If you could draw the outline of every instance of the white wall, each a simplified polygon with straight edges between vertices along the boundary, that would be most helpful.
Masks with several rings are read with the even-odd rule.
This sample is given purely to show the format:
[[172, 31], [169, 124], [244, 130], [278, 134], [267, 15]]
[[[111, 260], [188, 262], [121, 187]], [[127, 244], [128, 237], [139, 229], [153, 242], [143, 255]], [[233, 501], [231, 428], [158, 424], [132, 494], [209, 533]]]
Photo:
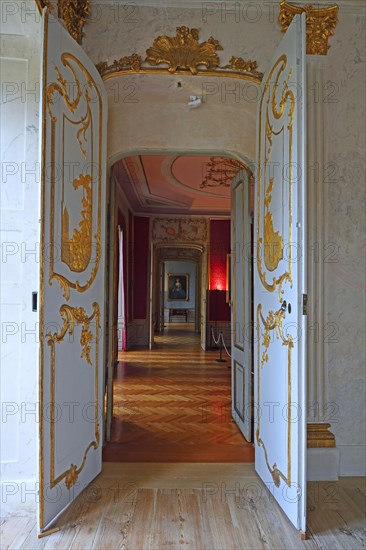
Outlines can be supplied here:
[[366, 475], [365, 438], [365, 218], [365, 18], [358, 15], [341, 15], [328, 56], [326, 70], [328, 84], [323, 97], [326, 120], [326, 161], [330, 163], [324, 177], [324, 184], [326, 188], [326, 242], [335, 244], [336, 255], [325, 259], [325, 289], [327, 305], [327, 322], [333, 323], [334, 337], [326, 343], [329, 383], [328, 401], [335, 413], [330, 421], [336, 437], [336, 443], [340, 450], [340, 475]]
[[38, 461], [38, 424], [36, 420], [38, 376], [38, 312], [32, 312], [31, 300], [33, 291], [39, 291], [40, 189], [40, 86], [41, 48], [40, 18], [35, 12], [25, 20], [19, 10], [17, 20], [3, 18], [1, 32], [1, 68], [2, 90], [1, 115], [1, 243], [2, 247], [1, 268], [1, 395], [2, 407], [1, 430], [1, 487], [2, 491], [1, 516], [15, 509], [23, 514], [36, 508], [36, 477]]

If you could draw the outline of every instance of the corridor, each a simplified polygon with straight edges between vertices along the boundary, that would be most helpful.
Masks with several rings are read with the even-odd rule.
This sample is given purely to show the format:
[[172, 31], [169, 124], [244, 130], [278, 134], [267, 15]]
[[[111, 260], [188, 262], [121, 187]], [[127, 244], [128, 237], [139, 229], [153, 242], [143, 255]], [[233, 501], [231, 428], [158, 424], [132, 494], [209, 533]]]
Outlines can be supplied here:
[[254, 447], [245, 440], [231, 416], [231, 374], [229, 357], [227, 363], [216, 363], [217, 351], [207, 352], [201, 351], [199, 335], [195, 334], [193, 323], [168, 323], [163, 335], [157, 336], [155, 347], [152, 351], [140, 350], [120, 353], [114, 381], [114, 404], [111, 442], [104, 451], [103, 457], [104, 461], [127, 462], [216, 462], [227, 463], [254, 462]]

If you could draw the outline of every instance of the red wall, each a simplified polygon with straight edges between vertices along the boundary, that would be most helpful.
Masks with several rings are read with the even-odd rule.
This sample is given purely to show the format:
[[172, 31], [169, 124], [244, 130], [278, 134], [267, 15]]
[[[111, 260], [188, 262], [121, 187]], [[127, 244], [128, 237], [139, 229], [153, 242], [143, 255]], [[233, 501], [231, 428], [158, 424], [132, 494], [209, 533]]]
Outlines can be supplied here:
[[133, 291], [133, 315], [134, 319], [146, 319], [147, 315], [148, 278], [149, 241], [149, 218], [145, 217], [134, 217], [133, 222], [133, 233], [134, 237], [133, 242], [133, 273], [132, 277]]
[[209, 290], [208, 294], [209, 306], [209, 320], [214, 321], [230, 321], [230, 308], [226, 302], [227, 278], [227, 254], [230, 254], [230, 220], [210, 220], [210, 238], [209, 271]]
[[230, 254], [230, 220], [210, 220], [210, 243], [209, 266], [209, 290], [227, 290], [226, 264], [227, 254]]

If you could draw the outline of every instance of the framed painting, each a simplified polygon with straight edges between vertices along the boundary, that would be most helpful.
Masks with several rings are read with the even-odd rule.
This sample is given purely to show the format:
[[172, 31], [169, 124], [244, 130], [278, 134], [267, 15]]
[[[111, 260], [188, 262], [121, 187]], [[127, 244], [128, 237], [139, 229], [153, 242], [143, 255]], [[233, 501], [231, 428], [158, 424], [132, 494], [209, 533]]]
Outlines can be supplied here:
[[168, 301], [189, 301], [189, 274], [173, 274], [167, 273], [168, 281]]

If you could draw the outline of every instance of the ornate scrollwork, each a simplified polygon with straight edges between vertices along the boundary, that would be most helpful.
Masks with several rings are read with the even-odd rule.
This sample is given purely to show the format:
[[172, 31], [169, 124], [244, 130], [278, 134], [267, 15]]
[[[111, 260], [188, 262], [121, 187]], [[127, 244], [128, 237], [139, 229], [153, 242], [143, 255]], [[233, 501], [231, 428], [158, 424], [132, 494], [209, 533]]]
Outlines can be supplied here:
[[[264, 73], [257, 71], [257, 63], [251, 60], [247, 61], [240, 57], [232, 56], [228, 65], [221, 66], [217, 51], [224, 50], [219, 41], [211, 36], [207, 41], [199, 42], [199, 33], [198, 29], [182, 26], [176, 28], [176, 36], [158, 36], [147, 50], [145, 59], [136, 53], [114, 60], [110, 65], [107, 61], [100, 62], [96, 66], [101, 75], [105, 79], [116, 74], [157, 73], [179, 74], [187, 72], [193, 75], [226, 76], [246, 79], [260, 83]], [[169, 65], [161, 68], [162, 64]]]
[[[262, 169], [260, 155], [258, 161], [258, 180], [257, 203], [258, 212], [260, 212], [261, 188], [264, 183], [266, 168], [271, 156], [273, 134], [279, 134], [281, 130], [275, 132], [270, 121], [270, 117], [277, 121], [284, 117], [283, 126], [288, 130], [289, 154], [289, 201], [290, 207], [289, 220], [291, 220], [292, 174], [292, 140], [295, 98], [293, 92], [289, 88], [289, 80], [293, 71], [290, 67], [281, 88], [279, 85], [280, 79], [287, 66], [287, 57], [283, 54], [273, 66], [264, 85], [261, 98], [260, 121], [261, 127], [263, 105], [265, 108], [265, 124], [266, 152], [264, 165]], [[263, 285], [268, 291], [273, 292], [277, 289], [279, 302], [281, 302], [282, 286], [286, 281], [292, 284], [292, 269], [291, 246], [289, 252], [288, 269], [283, 271], [280, 275], [272, 278], [272, 282], [267, 278], [262, 262], [263, 255], [265, 264], [270, 271], [276, 269], [283, 256], [283, 239], [279, 232], [274, 232], [272, 214], [269, 209], [273, 185], [270, 180], [268, 185], [264, 192], [263, 236], [261, 233], [260, 216], [257, 217], [257, 271]], [[292, 238], [292, 230], [289, 222], [288, 237], [290, 243]], [[278, 88], [282, 90], [281, 97], [277, 97]], [[275, 74], [274, 86], [270, 86]], [[287, 105], [287, 113], [284, 112]]]
[[84, 35], [83, 28], [90, 14], [90, 0], [59, 0], [59, 16], [64, 22], [67, 29], [72, 37], [80, 44]]
[[200, 186], [201, 188], [212, 187], [230, 187], [232, 181], [240, 170], [247, 167], [243, 163], [235, 159], [223, 157], [210, 157], [209, 161], [206, 165], [206, 174]]
[[[282, 306], [278, 311], [274, 312], [270, 310], [265, 318], [262, 311], [262, 304], [258, 304], [257, 309], [257, 386], [258, 398], [260, 395], [260, 372], [267, 362], [269, 358], [268, 351], [270, 344], [270, 331], [275, 331], [276, 338], [282, 340], [282, 345], [287, 347], [287, 363], [288, 383], [287, 390], [288, 406], [291, 407], [291, 355], [294, 344], [293, 339], [291, 335], [285, 336], [283, 329], [283, 319], [285, 315], [285, 311]], [[280, 486], [281, 479], [289, 486], [291, 486], [291, 462], [290, 458], [291, 438], [291, 422], [288, 422], [288, 440], [287, 475], [280, 471], [275, 462], [271, 467], [266, 446], [260, 436], [260, 420], [258, 417], [258, 423], [256, 431], [256, 437], [257, 445], [263, 448], [265, 461], [268, 469], [271, 474], [276, 487]], [[264, 334], [261, 334], [261, 323], [264, 327]], [[261, 356], [261, 344], [264, 349]], [[263, 339], [261, 343], [261, 335]]]
[[240, 57], [236, 56], [232, 56], [228, 64], [221, 68], [226, 69], [230, 69], [233, 71], [246, 73], [250, 73], [254, 75], [257, 75], [259, 79], [262, 79], [263, 73], [257, 71], [258, 65], [256, 61], [249, 60], [247, 61]]
[[283, 329], [283, 320], [285, 313], [282, 307], [275, 312], [271, 310], [268, 313], [265, 319], [262, 313], [262, 307], [260, 303], [258, 306], [258, 314], [263, 324], [264, 328], [263, 339], [262, 344], [264, 349], [262, 354], [261, 363], [262, 369], [266, 362], [267, 363], [269, 358], [268, 351], [271, 339], [270, 334], [271, 331], [275, 331], [275, 334], [277, 339], [281, 338], [282, 342], [282, 345], [288, 346], [289, 348], [293, 348], [293, 339], [291, 335], [285, 337]]
[[200, 43], [198, 29], [183, 26], [176, 29], [177, 33], [175, 37], [159, 36], [154, 40], [153, 44], [147, 51], [146, 62], [152, 66], [156, 66], [162, 63], [168, 64], [168, 71], [174, 73], [179, 69], [188, 70], [193, 74], [197, 74], [198, 66], [203, 65], [210, 70], [219, 67], [219, 58], [215, 51], [223, 49], [219, 42], [211, 36], [207, 41]]
[[92, 179], [90, 175], [81, 175], [73, 181], [73, 186], [75, 190], [82, 186], [84, 193], [82, 201], [81, 219], [79, 223], [79, 229], [74, 229], [72, 238], [69, 237], [69, 214], [68, 209], [64, 207], [62, 222], [61, 258], [69, 267], [72, 271], [80, 273], [86, 269], [91, 259], [92, 243], [92, 188], [91, 190]]
[[287, 479], [278, 468], [277, 463], [274, 463], [272, 467], [270, 465], [268, 459], [268, 455], [267, 450], [262, 440], [259, 436], [259, 426], [256, 431], [256, 437], [257, 445], [263, 447], [264, 454], [267, 467], [271, 475], [275, 485], [278, 488], [280, 485], [281, 478], [287, 483], [289, 484]]
[[273, 222], [273, 216], [269, 208], [272, 198], [272, 194], [274, 179], [275, 178], [271, 177], [267, 189], [265, 190], [264, 207], [265, 211], [264, 218], [264, 261], [266, 266], [269, 271], [274, 271], [283, 257], [283, 239], [279, 231], [274, 231]]
[[67, 332], [72, 335], [76, 324], [80, 324], [82, 328], [80, 339], [80, 343], [82, 348], [81, 357], [86, 359], [87, 363], [91, 365], [91, 361], [90, 354], [91, 348], [90, 344], [93, 340], [93, 336], [90, 330], [90, 324], [94, 317], [99, 316], [99, 306], [95, 302], [93, 305], [94, 313], [88, 318], [84, 308], [80, 307], [75, 308], [65, 304], [60, 309], [60, 314], [64, 322], [59, 334], [55, 333], [53, 334], [49, 333], [46, 335], [49, 346], [53, 346], [55, 342], [59, 343], [63, 341]]
[[[51, 350], [51, 384], [50, 433], [51, 450], [50, 457], [50, 482], [51, 488], [64, 479], [67, 488], [70, 489], [76, 482], [81, 471], [85, 465], [87, 454], [91, 448], [98, 449], [100, 438], [98, 400], [98, 392], [99, 346], [98, 333], [100, 326], [100, 309], [98, 304], [94, 301], [92, 314], [89, 317], [83, 307], [72, 307], [66, 304], [62, 305], [59, 311], [60, 315], [63, 320], [63, 324], [59, 332], [52, 333], [50, 332], [46, 334], [47, 342]], [[81, 353], [80, 357], [85, 359], [88, 364], [92, 366], [91, 355], [91, 342], [95, 339], [95, 357], [94, 361], [95, 377], [95, 425], [94, 440], [90, 442], [85, 451], [79, 468], [75, 465], [71, 463], [70, 468], [55, 478], [55, 425], [56, 417], [55, 413], [56, 399], [56, 344], [60, 344], [64, 339], [67, 333], [71, 336], [74, 332], [76, 324], [81, 325], [81, 333], [80, 337]], [[95, 335], [92, 334], [91, 326], [92, 321]]]
[[40, 11], [42, 11], [42, 9], [46, 7], [52, 12], [54, 8], [51, 0], [36, 0], [36, 3]]
[[[93, 140], [90, 140], [90, 131], [93, 120], [92, 104], [94, 93], [99, 103], [99, 134], [101, 133], [102, 104], [99, 90], [90, 74], [76, 57], [68, 53], [63, 53], [59, 62], [71, 72], [72, 84], [70, 88], [68, 79], [57, 65], [53, 67], [57, 77], [48, 86], [46, 90], [46, 105], [51, 124], [50, 132], [51, 146], [50, 236], [51, 247], [50, 256], [49, 285], [55, 279], [62, 289], [65, 299], [69, 300], [71, 287], [81, 293], [86, 291], [94, 281], [99, 268], [101, 253], [100, 237], [101, 223], [100, 201], [101, 193], [101, 173], [99, 168], [97, 175], [93, 174], [94, 159]], [[56, 128], [66, 120], [74, 129], [76, 138], [80, 148], [81, 155], [90, 162], [92, 173], [80, 176], [73, 181], [72, 185], [75, 190], [82, 186], [84, 192], [81, 203], [79, 228], [74, 230], [72, 239], [69, 235], [69, 210], [64, 205], [61, 214], [61, 261], [65, 263], [71, 271], [78, 273], [86, 271], [91, 262], [92, 242], [92, 231], [95, 244], [95, 253], [94, 264], [90, 269], [88, 281], [82, 283], [78, 280], [71, 280], [69, 276], [55, 271], [54, 245], [55, 237], [54, 225], [55, 221], [56, 155], [59, 145]], [[99, 135], [98, 152], [98, 162], [101, 166], [101, 135]], [[97, 219], [93, 230], [93, 211], [98, 210]], [[62, 99], [64, 107], [64, 114], [57, 103]], [[96, 194], [92, 188], [95, 182], [97, 186]], [[59, 147], [65, 148], [65, 144], [63, 140]], [[81, 84], [85, 77], [85, 85]]]
[[306, 16], [306, 53], [313, 55], [326, 55], [330, 47], [328, 43], [329, 37], [333, 35], [338, 21], [338, 6], [335, 5], [323, 8], [316, 8], [310, 4], [299, 6], [294, 5], [284, 0], [280, 2], [280, 11], [278, 19], [284, 33], [287, 30], [294, 16], [301, 13], [305, 12]]
[[155, 242], [163, 242], [200, 243], [206, 243], [208, 236], [208, 227], [207, 220], [203, 218], [154, 218], [152, 229], [152, 240]]

